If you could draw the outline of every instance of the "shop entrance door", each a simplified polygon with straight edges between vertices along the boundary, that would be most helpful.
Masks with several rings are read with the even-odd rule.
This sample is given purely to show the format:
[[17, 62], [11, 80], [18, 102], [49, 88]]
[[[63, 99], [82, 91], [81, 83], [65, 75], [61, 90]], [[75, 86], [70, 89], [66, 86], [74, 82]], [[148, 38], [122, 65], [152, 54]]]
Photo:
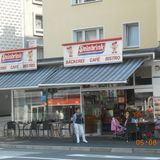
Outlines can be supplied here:
[[113, 111], [114, 107], [116, 104], [117, 103], [116, 98], [114, 94], [115, 91], [105, 91], [101, 90], [103, 91], [91, 91], [83, 92], [83, 110], [85, 114], [85, 130], [86, 134], [97, 135], [105, 134], [111, 130], [111, 119], [113, 115]]

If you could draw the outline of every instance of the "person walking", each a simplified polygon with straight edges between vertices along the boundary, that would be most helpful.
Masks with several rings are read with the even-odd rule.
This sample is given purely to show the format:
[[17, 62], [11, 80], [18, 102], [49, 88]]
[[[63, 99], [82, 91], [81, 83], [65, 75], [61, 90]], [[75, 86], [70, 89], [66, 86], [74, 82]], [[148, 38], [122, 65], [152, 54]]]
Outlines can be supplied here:
[[82, 140], [84, 143], [88, 143], [88, 142], [85, 137], [84, 129], [83, 125], [84, 121], [83, 115], [80, 111], [80, 108], [76, 108], [75, 111], [75, 113], [71, 119], [73, 121], [74, 129], [77, 141], [77, 143], [80, 143], [80, 136], [82, 136]]

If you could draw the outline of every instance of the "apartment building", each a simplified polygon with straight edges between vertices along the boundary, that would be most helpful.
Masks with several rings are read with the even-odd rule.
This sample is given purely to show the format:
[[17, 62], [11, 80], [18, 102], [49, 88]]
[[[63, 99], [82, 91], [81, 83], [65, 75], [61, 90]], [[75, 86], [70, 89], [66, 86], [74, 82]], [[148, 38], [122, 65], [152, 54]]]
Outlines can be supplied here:
[[149, 48], [153, 48], [158, 46], [159, 36], [159, 0], [148, 0], [132, 1], [122, 0], [117, 2], [116, 0], [111, 1], [99, 0], [88, 0], [56, 1], [56, 5], [52, 5], [55, 3], [50, 0], [44, 3], [44, 12], [45, 20], [44, 18], [45, 36], [45, 57], [63, 57], [63, 49], [60, 44], [71, 42], [85, 41], [89, 40], [118, 37], [123, 37], [123, 50], [136, 50]]
[[0, 2], [0, 39], [0, 50], [4, 50], [16, 48], [21, 48], [24, 46], [23, 37], [24, 32], [23, 31], [23, 1], [21, 0], [3, 0], [1, 1]]
[[[44, 27], [44, 59], [38, 61], [37, 70], [18, 73], [5, 73], [3, 79], [0, 79], [0, 89], [12, 89], [12, 119], [16, 121], [49, 120], [64, 120], [69, 121], [76, 107], [80, 107], [85, 115], [85, 131], [89, 134], [103, 134], [110, 131], [110, 122], [112, 116], [122, 118], [126, 110], [132, 112], [146, 112], [149, 106], [154, 108], [153, 114], [148, 117], [139, 116], [138, 121], [152, 121], [156, 116], [160, 115], [160, 84], [159, 86], [160, 78], [160, 48], [159, 44], [160, 38], [160, 0], [137, 0], [133, 1], [129, 0], [114, 0], [110, 1], [104, 0], [47, 0], [43, 2], [43, 19], [40, 14], [40, 8], [35, 9], [30, 7], [24, 16], [33, 14], [33, 21], [29, 20], [29, 16], [26, 21], [25, 30], [29, 31], [27, 36], [31, 38], [33, 34], [36, 36], [42, 36], [42, 32]], [[29, 1], [26, 0], [26, 4], [36, 3], [36, 5], [41, 5], [40, 0]], [[16, 77], [16, 83], [8, 83], [8, 79], [14, 79]], [[33, 31], [27, 23], [36, 24]]]
[[[102, 0], [69, 0], [55, 1], [49, 0], [44, 2], [44, 53], [45, 58], [53, 58], [64, 57], [64, 67], [69, 66], [72, 71], [67, 68], [66, 74], [69, 78], [64, 75], [60, 75], [67, 81], [62, 81], [62, 85], [69, 86], [72, 84], [76, 85], [76, 81], [80, 86], [87, 83], [89, 86], [85, 88], [81, 87], [81, 94], [82, 98], [81, 107], [86, 115], [87, 126], [86, 131], [89, 133], [94, 132], [94, 127], [90, 128], [92, 122], [95, 121], [95, 117], [107, 117], [122, 113], [121, 117], [127, 108], [135, 110], [146, 110], [147, 106], [152, 105], [159, 100], [154, 97], [160, 97], [159, 76], [160, 75], [159, 68], [160, 64], [159, 60], [160, 48], [160, 0], [137, 0], [133, 1], [129, 0], [119, 0], [121, 1], [114, 0], [110, 1]], [[86, 57], [90, 50], [94, 48], [96, 51], [94, 43], [103, 42], [105, 38], [111, 40], [118, 37], [122, 37], [122, 45], [123, 63], [129, 59], [140, 58], [144, 60], [129, 77], [127, 81], [128, 85], [120, 89], [118, 84], [117, 86], [114, 81], [110, 82], [104, 89], [100, 89], [95, 83], [91, 83], [97, 78], [93, 76], [91, 80], [86, 82], [85, 78], [90, 73], [86, 70], [83, 74], [76, 72], [72, 74], [77, 65], [72, 65], [76, 63], [82, 67], [87, 65], [82, 58], [84, 56], [84, 52], [87, 52]], [[101, 122], [103, 127], [100, 129], [103, 130], [109, 122], [109, 118], [105, 118]], [[95, 60], [98, 67], [94, 66], [93, 72], [100, 67], [96, 61], [99, 61], [99, 57], [94, 59], [90, 58], [90, 62]], [[55, 82], [50, 80], [46, 85], [46, 87], [55, 87]], [[120, 77], [113, 72], [105, 76], [111, 76], [113, 73], [116, 78]], [[106, 80], [100, 80], [103, 77], [99, 77], [99, 84], [100, 84]], [[155, 109], [155, 114], [159, 114], [159, 109]], [[121, 71], [120, 69], [116, 72], [121, 75]], [[100, 97], [101, 101], [96, 99], [96, 97]], [[79, 59], [77, 60], [75, 55], [78, 55]], [[95, 76], [99, 75], [96, 71]], [[68, 57], [66, 62], [66, 53]], [[69, 74], [74, 76], [70, 78]], [[87, 45], [90, 41], [91, 45]], [[96, 126], [96, 124], [92, 124], [92, 126]]]
[[[0, 50], [9, 50], [13, 49], [26, 48], [30, 47], [37, 46], [37, 58], [39, 59], [43, 58], [43, 25], [42, 4], [42, 0], [1, 0], [0, 3]], [[4, 91], [3, 88], [1, 92], [0, 90], [0, 101], [3, 107], [1, 107], [0, 111], [0, 115], [10, 115], [11, 113], [11, 94], [10, 90], [8, 90]], [[3, 77], [2, 73], [1, 75], [1, 79]]]

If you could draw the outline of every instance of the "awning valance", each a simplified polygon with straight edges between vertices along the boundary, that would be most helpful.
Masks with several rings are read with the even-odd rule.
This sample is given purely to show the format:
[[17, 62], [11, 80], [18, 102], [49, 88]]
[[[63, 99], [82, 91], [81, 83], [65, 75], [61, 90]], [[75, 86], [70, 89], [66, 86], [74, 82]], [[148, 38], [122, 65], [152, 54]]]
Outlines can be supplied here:
[[37, 70], [25, 71], [18, 72], [2, 73], [0, 75], [0, 90], [19, 89], [26, 89], [35, 88], [46, 87], [67, 86], [71, 86], [75, 85], [77, 86], [81, 85], [96, 84], [103, 84], [122, 83], [126, 83], [128, 78], [131, 76], [144, 61], [145, 60], [140, 58], [136, 59], [137, 58], [133, 59], [126, 59], [121, 63], [109, 64], [89, 66], [70, 67], [66, 68], [61, 65], [57, 65], [39, 66]]
[[60, 68], [53, 74], [48, 77], [43, 83], [39, 84], [40, 87], [59, 86], [81, 85], [96, 84], [103, 84], [122, 83], [127, 83], [127, 79], [141, 66], [144, 61], [144, 59], [138, 58], [140, 59], [134, 58], [136, 59], [127, 59], [123, 61], [123, 63], [108, 64], [91, 66], [70, 67], [66, 68]]
[[3, 90], [15, 89], [19, 89], [26, 88], [24, 89], [31, 88], [38, 88], [38, 84], [42, 83], [47, 77], [55, 72], [57, 68], [57, 66], [39, 66], [37, 70], [23, 71], [15, 72], [1, 73], [0, 76], [0, 89]]

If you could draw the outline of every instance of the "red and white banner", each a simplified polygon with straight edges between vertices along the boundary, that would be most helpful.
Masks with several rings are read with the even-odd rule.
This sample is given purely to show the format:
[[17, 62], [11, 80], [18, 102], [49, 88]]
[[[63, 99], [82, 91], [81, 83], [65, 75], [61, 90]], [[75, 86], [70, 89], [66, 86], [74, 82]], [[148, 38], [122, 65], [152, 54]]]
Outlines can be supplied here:
[[102, 64], [109, 63], [118, 63], [123, 61], [122, 50], [122, 38], [116, 38], [114, 39], [106, 39], [94, 41], [83, 42], [73, 43], [63, 44], [64, 50], [64, 66], [68, 67], [71, 66], [90, 65]]
[[13, 71], [30, 70], [37, 69], [37, 49], [35, 48], [30, 48], [26, 49], [21, 49], [13, 50], [1, 51], [0, 54], [0, 72], [9, 72]]

